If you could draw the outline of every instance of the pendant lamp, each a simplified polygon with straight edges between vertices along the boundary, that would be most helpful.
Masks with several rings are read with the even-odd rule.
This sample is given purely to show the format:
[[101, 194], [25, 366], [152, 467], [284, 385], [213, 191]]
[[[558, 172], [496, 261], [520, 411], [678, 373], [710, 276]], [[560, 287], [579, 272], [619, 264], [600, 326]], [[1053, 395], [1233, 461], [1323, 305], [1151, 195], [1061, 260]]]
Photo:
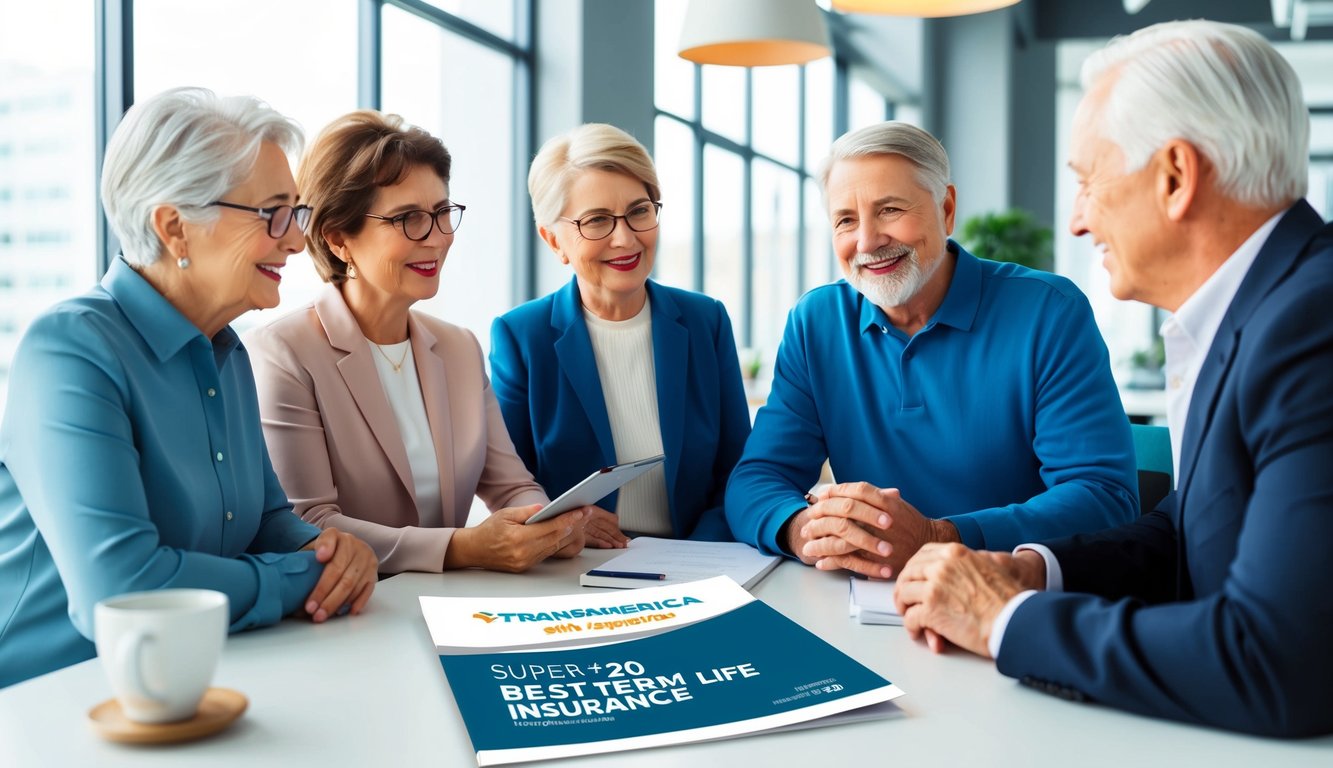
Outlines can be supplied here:
[[690, 0], [681, 33], [678, 55], [695, 63], [737, 66], [761, 66], [802, 64], [830, 55], [831, 51], [826, 25], [821, 11], [813, 0]]
[[1020, 0], [831, 0], [832, 8], [837, 11], [848, 13], [884, 14], [917, 17], [945, 17], [967, 15], [994, 10], [1016, 4]]

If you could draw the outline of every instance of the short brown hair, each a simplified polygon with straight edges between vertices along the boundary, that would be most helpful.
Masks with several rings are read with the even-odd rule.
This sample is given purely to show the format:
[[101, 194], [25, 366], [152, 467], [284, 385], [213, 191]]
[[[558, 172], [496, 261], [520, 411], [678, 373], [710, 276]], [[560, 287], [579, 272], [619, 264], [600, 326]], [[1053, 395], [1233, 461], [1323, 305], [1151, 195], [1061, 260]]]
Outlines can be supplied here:
[[324, 236], [325, 230], [355, 235], [363, 228], [377, 189], [399, 183], [414, 167], [423, 166], [433, 169], [447, 185], [450, 178], [451, 156], [441, 141], [422, 129], [408, 124], [399, 116], [371, 110], [358, 110], [336, 119], [322, 130], [312, 143], [298, 169], [297, 184], [302, 200], [314, 209], [306, 235], [307, 251], [323, 281], [338, 284], [346, 280], [347, 264], [333, 253]]

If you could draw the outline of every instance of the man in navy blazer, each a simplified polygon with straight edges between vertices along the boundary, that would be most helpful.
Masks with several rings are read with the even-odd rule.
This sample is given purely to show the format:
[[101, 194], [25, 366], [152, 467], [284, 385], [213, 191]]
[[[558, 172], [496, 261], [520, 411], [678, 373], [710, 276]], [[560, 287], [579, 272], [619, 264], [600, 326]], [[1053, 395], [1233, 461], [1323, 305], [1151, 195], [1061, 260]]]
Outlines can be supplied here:
[[929, 545], [904, 567], [895, 596], [908, 628], [939, 652], [947, 641], [996, 659], [998, 671], [1049, 692], [1155, 716], [1272, 736], [1293, 737], [1332, 733], [1333, 633], [1333, 362], [1333, 231], [1306, 202], [1309, 120], [1299, 81], [1287, 62], [1257, 33], [1232, 25], [1195, 21], [1157, 25], [1113, 42], [1083, 65], [1084, 99], [1075, 118], [1070, 165], [1081, 181], [1070, 229], [1077, 235], [1091, 234], [1104, 260], [1113, 293], [1174, 312], [1163, 328], [1167, 356], [1168, 418], [1178, 459], [1178, 488], [1155, 510], [1126, 526], [1016, 549], [1015, 554], [977, 553], [957, 545]]

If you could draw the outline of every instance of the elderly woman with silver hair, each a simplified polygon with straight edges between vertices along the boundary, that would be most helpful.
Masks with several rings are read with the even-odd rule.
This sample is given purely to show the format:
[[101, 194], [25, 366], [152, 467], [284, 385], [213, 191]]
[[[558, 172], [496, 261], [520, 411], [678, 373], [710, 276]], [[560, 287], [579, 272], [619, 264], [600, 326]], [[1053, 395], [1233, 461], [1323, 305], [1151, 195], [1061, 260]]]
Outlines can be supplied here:
[[527, 178], [534, 216], [542, 240], [574, 275], [564, 288], [506, 313], [493, 323], [491, 361], [494, 388], [517, 451], [549, 495], [556, 496], [601, 467], [664, 453], [665, 464], [630, 482], [591, 511], [585, 527], [588, 545], [605, 548], [626, 546], [628, 532], [695, 540], [733, 540], [722, 507], [724, 490], [751, 428], [731, 323], [723, 305], [710, 297], [650, 281], [655, 257], [661, 200], [656, 169], [645, 147], [624, 131], [608, 124], [586, 124], [546, 141], [534, 160]]
[[211, 588], [228, 594], [232, 632], [273, 623], [302, 610], [315, 621], [363, 609], [374, 587], [377, 563], [368, 545], [344, 532], [317, 529], [296, 517], [273, 471], [264, 442], [250, 362], [229, 323], [248, 309], [276, 307], [281, 271], [289, 255], [301, 251], [309, 209], [299, 204], [287, 157], [301, 146], [301, 133], [290, 121], [253, 97], [220, 98], [205, 89], [182, 88], [165, 92], [131, 108], [108, 144], [102, 179], [103, 206], [124, 250], [95, 289], [51, 308], [31, 324], [15, 356], [0, 438], [0, 687], [93, 657], [93, 605], [118, 593], [176, 587]]

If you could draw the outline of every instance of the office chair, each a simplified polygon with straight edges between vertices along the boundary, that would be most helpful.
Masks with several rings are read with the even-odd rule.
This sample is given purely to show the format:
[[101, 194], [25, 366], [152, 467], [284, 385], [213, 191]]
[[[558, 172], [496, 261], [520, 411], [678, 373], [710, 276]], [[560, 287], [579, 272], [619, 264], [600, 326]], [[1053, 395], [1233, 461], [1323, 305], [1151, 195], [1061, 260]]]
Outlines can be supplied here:
[[1145, 514], [1153, 510], [1173, 489], [1173, 467], [1171, 443], [1168, 428], [1161, 426], [1131, 424], [1138, 478], [1141, 513]]

